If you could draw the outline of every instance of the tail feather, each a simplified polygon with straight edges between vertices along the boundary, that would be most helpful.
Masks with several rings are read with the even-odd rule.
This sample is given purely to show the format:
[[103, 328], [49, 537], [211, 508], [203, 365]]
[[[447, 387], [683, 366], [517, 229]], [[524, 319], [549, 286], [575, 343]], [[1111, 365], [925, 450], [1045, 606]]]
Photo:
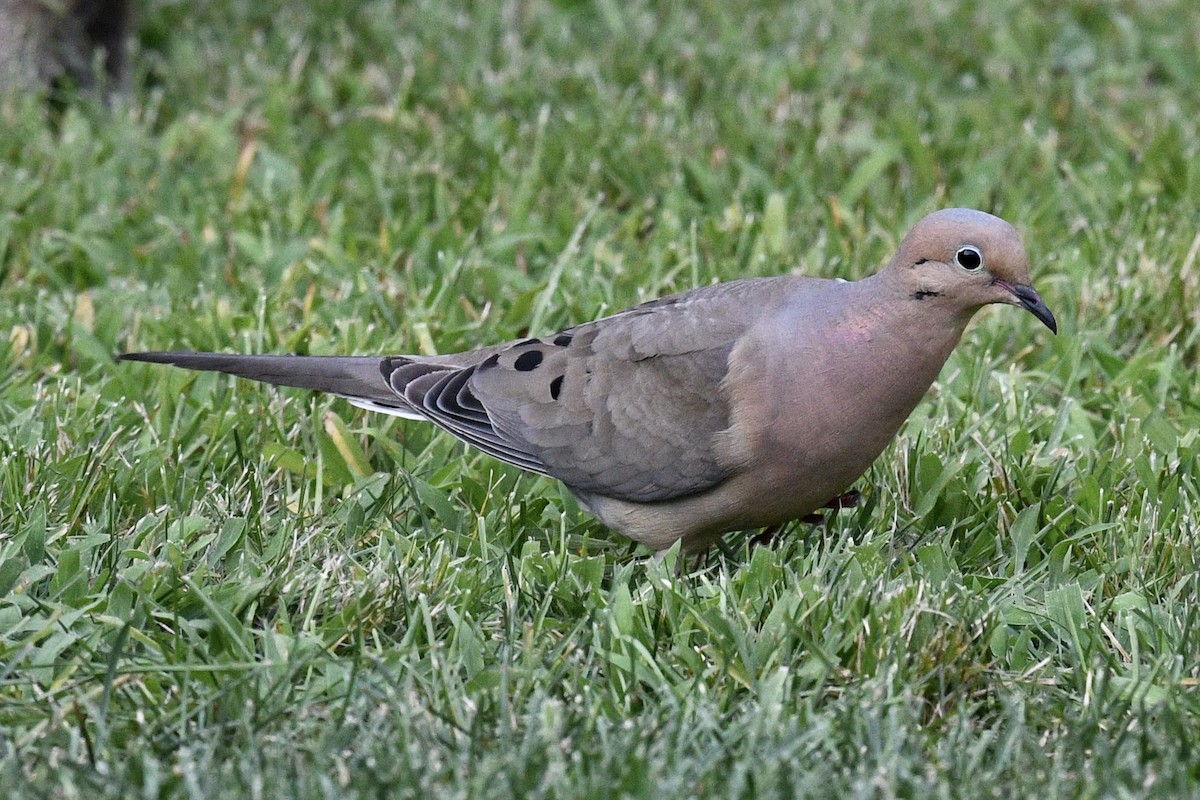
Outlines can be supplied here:
[[227, 354], [184, 351], [125, 353], [118, 356], [122, 360], [167, 364], [191, 370], [220, 372], [271, 384], [328, 392], [349, 398], [361, 399], [388, 406], [407, 408], [407, 404], [391, 389], [380, 368], [385, 359], [375, 356], [234, 355]]

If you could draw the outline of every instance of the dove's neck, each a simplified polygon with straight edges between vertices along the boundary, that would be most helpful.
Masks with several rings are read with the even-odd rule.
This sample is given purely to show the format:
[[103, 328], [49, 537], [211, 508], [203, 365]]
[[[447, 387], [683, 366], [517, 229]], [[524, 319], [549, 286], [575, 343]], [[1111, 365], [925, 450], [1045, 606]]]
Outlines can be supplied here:
[[885, 423], [880, 426], [894, 432], [924, 395], [937, 376], [961, 337], [970, 316], [947, 306], [931, 304], [939, 298], [914, 299], [887, 270], [859, 282], [838, 285], [848, 294], [836, 305], [839, 310], [824, 326], [820, 354], [814, 359], [823, 362], [824, 370], [842, 372], [834, 381], [839, 394], [855, 395], [867, 402]]
[[900, 269], [892, 267], [853, 284], [860, 294], [859, 302], [854, 305], [855, 313], [874, 320], [877, 332], [888, 337], [913, 365], [924, 363], [932, 370], [931, 382], [960, 339], [976, 308], [959, 307], [952, 298], [919, 291], [912, 286]]

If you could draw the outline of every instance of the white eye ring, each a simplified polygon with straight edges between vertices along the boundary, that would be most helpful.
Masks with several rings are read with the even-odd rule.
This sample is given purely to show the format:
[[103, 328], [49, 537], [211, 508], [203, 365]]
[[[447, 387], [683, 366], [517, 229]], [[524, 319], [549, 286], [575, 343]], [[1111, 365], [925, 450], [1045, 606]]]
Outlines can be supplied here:
[[984, 265], [984, 260], [981, 251], [976, 247], [972, 245], [964, 245], [957, 250], [953, 259], [955, 264], [970, 272], [976, 272], [982, 269]]

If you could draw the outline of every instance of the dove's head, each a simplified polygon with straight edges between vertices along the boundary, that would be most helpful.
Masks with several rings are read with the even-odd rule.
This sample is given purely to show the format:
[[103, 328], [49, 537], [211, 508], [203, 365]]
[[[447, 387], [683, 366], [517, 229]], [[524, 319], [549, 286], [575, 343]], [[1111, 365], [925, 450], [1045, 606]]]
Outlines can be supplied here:
[[1025, 308], [1057, 334], [1057, 326], [1054, 316], [1030, 283], [1028, 259], [1022, 239], [1014, 227], [1001, 218], [973, 209], [950, 208], [932, 213], [923, 218], [903, 239], [888, 269], [901, 283], [912, 300], [949, 306], [968, 315], [986, 304], [1003, 303]]

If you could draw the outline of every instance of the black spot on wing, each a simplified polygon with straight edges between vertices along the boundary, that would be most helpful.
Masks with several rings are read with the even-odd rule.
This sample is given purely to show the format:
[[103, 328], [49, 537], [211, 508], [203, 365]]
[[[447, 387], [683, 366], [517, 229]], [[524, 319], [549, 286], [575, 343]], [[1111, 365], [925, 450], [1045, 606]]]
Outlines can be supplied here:
[[541, 363], [543, 359], [543, 355], [541, 351], [537, 350], [531, 350], [523, 353], [516, 358], [514, 362], [514, 368], [518, 371], [526, 372], [531, 371], [538, 367]]
[[560, 394], [564, 376], [560, 375], [551, 381], [550, 386], [550, 392], [552, 400], [557, 400]]
[[479, 369], [484, 369], [493, 367], [499, 362], [499, 353], [490, 356], [479, 364]]
[[553, 343], [555, 346], [564, 347], [569, 346], [573, 338], [571, 334], [565, 333], [560, 333], [553, 339]]

